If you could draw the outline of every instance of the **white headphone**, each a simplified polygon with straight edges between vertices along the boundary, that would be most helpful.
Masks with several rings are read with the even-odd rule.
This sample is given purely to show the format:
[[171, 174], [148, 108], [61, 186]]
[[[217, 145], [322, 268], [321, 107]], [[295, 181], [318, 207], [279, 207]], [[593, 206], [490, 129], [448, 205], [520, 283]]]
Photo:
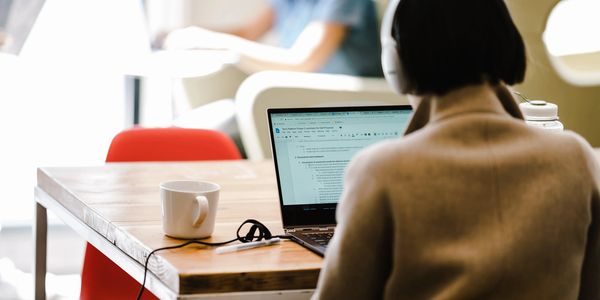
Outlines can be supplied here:
[[380, 36], [381, 36], [381, 43], [382, 49], [381, 60], [383, 72], [386, 79], [391, 88], [398, 94], [402, 94], [402, 84], [404, 77], [401, 64], [398, 55], [398, 46], [392, 35], [392, 26], [396, 10], [400, 0], [390, 0], [382, 20]]

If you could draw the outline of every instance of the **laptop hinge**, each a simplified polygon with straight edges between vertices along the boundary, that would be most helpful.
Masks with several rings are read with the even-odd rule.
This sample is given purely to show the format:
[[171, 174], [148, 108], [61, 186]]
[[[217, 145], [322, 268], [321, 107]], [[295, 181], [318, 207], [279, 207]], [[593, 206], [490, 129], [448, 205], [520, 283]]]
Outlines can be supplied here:
[[325, 225], [321, 226], [314, 226], [312, 227], [304, 226], [288, 227], [284, 229], [285, 234], [286, 233], [298, 232], [307, 231], [330, 231], [335, 229], [335, 225]]

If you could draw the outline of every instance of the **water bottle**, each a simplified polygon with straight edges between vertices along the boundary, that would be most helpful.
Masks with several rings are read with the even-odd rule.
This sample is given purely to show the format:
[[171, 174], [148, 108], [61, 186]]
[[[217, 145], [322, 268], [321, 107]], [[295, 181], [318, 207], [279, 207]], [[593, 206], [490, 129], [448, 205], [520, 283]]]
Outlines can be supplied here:
[[564, 128], [563, 124], [559, 121], [558, 114], [558, 108], [556, 104], [550, 103], [543, 100], [527, 100], [529, 101], [520, 103], [519, 106], [524, 116], [526, 124], [546, 130], [554, 132], [562, 132]]

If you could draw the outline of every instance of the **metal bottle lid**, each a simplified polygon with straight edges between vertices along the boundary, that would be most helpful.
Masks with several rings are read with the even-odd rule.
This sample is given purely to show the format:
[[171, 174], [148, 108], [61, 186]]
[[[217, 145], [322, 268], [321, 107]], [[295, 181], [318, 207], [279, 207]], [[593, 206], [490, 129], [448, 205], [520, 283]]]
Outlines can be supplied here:
[[531, 100], [529, 101], [520, 103], [519, 106], [526, 120], [533, 121], [553, 121], [558, 120], [558, 108], [556, 104], [550, 103], [543, 100]]

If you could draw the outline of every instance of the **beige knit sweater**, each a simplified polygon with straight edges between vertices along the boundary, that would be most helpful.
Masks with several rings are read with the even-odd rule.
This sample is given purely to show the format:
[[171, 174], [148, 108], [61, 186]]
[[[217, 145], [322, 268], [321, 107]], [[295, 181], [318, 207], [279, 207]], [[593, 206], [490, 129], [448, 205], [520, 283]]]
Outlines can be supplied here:
[[337, 211], [338, 227], [328, 250], [314, 299], [600, 299], [600, 171], [589, 144], [573, 132], [554, 134], [527, 126], [522, 120], [516, 104], [505, 89], [477, 86], [457, 90], [440, 99], [426, 100], [417, 109], [404, 138], [380, 143], [363, 151], [353, 159], [346, 173], [345, 189]]

